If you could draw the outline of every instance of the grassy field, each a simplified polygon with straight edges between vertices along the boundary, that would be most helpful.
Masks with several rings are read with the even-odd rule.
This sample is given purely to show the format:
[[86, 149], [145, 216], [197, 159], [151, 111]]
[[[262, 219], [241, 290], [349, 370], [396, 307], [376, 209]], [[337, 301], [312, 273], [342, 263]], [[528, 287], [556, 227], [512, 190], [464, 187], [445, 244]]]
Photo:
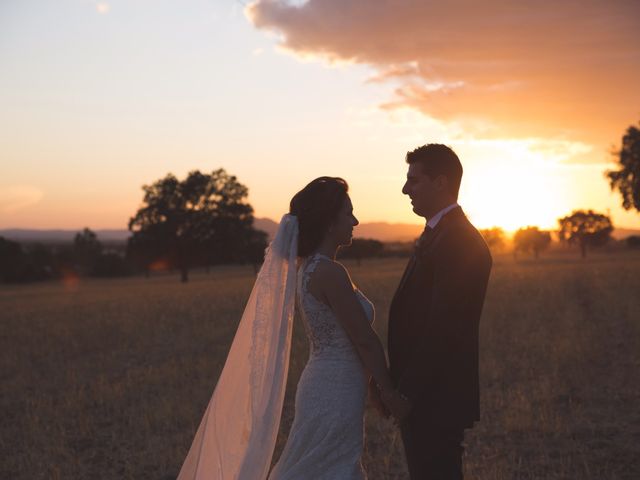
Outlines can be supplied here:
[[[231, 267], [193, 275], [190, 284], [180, 285], [177, 276], [83, 281], [79, 283], [0, 286], [0, 479], [175, 479], [213, 389], [254, 278], [251, 267]], [[465, 471], [467, 479], [640, 479], [640, 251], [614, 254], [594, 254], [582, 262], [577, 255], [554, 255], [516, 263], [508, 257], [496, 258], [481, 326], [481, 371], [482, 421], [466, 437]], [[399, 435], [393, 425], [367, 410], [366, 466], [370, 480], [408, 478]], [[385, 338], [388, 306], [406, 261], [390, 259], [364, 262], [360, 267], [347, 263], [355, 281], [377, 306], [377, 332]], [[279, 455], [292, 418], [295, 383], [306, 361], [306, 343], [299, 321], [296, 327], [287, 396], [277, 451]]]

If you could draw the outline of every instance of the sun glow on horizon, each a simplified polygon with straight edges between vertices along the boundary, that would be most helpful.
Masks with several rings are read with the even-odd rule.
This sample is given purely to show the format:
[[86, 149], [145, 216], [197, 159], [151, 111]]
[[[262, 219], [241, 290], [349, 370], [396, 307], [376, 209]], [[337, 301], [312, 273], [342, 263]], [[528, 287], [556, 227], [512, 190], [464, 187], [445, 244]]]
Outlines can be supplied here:
[[[356, 131], [360, 130], [367, 141], [361, 144], [362, 155], [377, 169], [367, 169], [367, 178], [354, 183], [355, 207], [364, 222], [379, 222], [419, 224], [424, 221], [413, 213], [406, 196], [400, 193], [406, 172], [403, 156], [406, 151], [422, 144], [434, 142], [449, 145], [458, 155], [464, 167], [459, 203], [474, 225], [481, 229], [498, 227], [510, 233], [527, 226], [536, 226], [542, 229], [556, 229], [558, 219], [577, 209], [592, 209], [606, 213], [611, 209], [620, 220], [619, 225], [633, 226], [637, 222], [631, 212], [622, 218], [619, 208], [615, 209], [618, 199], [610, 189], [602, 174], [610, 165], [606, 164], [608, 152], [598, 145], [583, 142], [568, 136], [543, 137], [539, 136], [522, 137], [497, 125], [468, 119], [464, 122], [439, 120], [408, 108], [386, 110], [379, 108], [355, 108], [347, 111], [347, 117]], [[345, 178], [351, 182], [350, 171]]]
[[565, 145], [563, 150], [531, 140], [489, 140], [480, 142], [476, 141], [469, 145], [474, 150], [469, 153], [473, 160], [465, 170], [460, 197], [460, 201], [474, 223], [480, 228], [499, 227], [511, 233], [524, 226], [537, 226], [543, 229], [552, 229], [556, 227], [558, 218], [571, 210], [571, 204], [566, 183], [558, 174], [564, 160], [576, 152], [587, 150], [579, 145], [571, 144]]

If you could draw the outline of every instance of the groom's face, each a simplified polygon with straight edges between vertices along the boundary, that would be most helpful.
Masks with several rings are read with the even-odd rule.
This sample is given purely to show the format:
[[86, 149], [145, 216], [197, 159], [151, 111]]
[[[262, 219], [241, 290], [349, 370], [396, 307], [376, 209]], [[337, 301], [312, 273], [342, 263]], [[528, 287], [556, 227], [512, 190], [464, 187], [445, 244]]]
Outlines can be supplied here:
[[429, 218], [439, 209], [437, 208], [440, 202], [442, 187], [440, 179], [432, 179], [427, 175], [423, 173], [421, 164], [416, 162], [409, 165], [407, 175], [407, 179], [403, 187], [402, 192], [410, 197], [413, 210], [417, 215], [427, 218]]

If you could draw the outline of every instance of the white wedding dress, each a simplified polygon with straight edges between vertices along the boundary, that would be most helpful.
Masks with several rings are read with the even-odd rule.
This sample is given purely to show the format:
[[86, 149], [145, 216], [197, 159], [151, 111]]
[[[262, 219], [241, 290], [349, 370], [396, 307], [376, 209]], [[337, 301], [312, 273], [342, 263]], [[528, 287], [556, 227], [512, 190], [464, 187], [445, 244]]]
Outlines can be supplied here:
[[[366, 478], [361, 464], [364, 436], [363, 420], [367, 383], [367, 378], [355, 349], [330, 308], [313, 297], [307, 290], [309, 279], [319, 262], [332, 260], [322, 255], [310, 256], [297, 270], [298, 221], [296, 215], [284, 214], [274, 239], [265, 253], [265, 259], [248, 300], [218, 381], [178, 475], [178, 480], [263, 480], [267, 478], [278, 432], [284, 398], [289, 363], [294, 307], [297, 298], [310, 341], [310, 357], [298, 385], [293, 426], [283, 454], [271, 474], [271, 480], [357, 480]], [[373, 306], [362, 293], [355, 291], [368, 318], [373, 323], [374, 313]]]
[[[323, 255], [315, 254], [304, 261], [299, 269], [296, 286], [298, 305], [310, 344], [310, 357], [297, 386], [294, 421], [283, 453], [269, 476], [269, 480], [330, 480], [360, 480], [367, 479], [361, 461], [364, 439], [364, 411], [367, 392], [367, 376], [353, 345], [332, 310], [325, 304], [316, 299], [307, 289], [309, 279], [319, 262], [332, 260]], [[374, 305], [357, 289], [357, 296], [370, 322], [374, 321]]]

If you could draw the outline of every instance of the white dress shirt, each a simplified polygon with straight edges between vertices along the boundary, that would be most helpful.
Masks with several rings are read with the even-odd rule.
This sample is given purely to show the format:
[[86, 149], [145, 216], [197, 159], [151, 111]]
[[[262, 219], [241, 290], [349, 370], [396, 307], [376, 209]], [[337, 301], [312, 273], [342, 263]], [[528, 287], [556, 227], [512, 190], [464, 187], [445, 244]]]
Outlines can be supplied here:
[[460, 206], [455, 201], [454, 203], [448, 206], [441, 210], [427, 221], [427, 227], [432, 228], [432, 229], [436, 227], [439, 222], [444, 215], [453, 209]]

